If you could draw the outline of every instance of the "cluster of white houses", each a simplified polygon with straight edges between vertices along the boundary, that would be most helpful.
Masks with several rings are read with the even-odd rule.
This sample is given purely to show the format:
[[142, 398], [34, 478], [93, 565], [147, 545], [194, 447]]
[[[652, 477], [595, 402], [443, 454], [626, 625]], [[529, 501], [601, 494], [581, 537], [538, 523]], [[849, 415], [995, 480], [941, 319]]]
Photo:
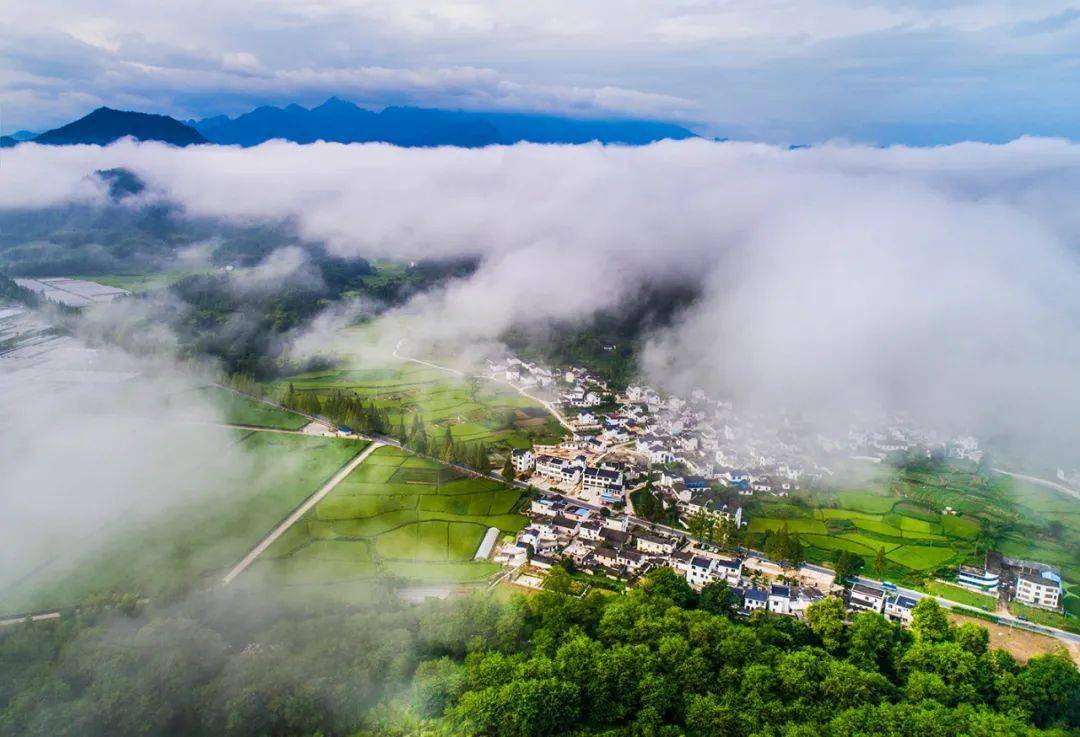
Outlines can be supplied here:
[[608, 506], [620, 506], [634, 483], [651, 465], [682, 469], [680, 473], [666, 472], [655, 489], [668, 505], [676, 505], [683, 516], [704, 509], [733, 519], [741, 506], [731, 497], [764, 494], [781, 496], [832, 476], [832, 471], [815, 459], [837, 454], [879, 461], [896, 451], [934, 448], [956, 457], [978, 460], [981, 456], [976, 438], [965, 436], [945, 439], [913, 426], [902, 416], [883, 421], [880, 429], [851, 428], [846, 437], [832, 438], [813, 433], [788, 418], [758, 418], [736, 412], [731, 402], [714, 400], [699, 388], [686, 397], [664, 394], [649, 386], [631, 385], [621, 392], [612, 391], [604, 381], [581, 367], [557, 371], [512, 357], [488, 364], [490, 377], [512, 383], [559, 408], [575, 431], [559, 444], [515, 452], [513, 462], [518, 476], [531, 475], [532, 484]]
[[828, 569], [806, 565], [800, 567], [793, 578], [798, 584], [783, 578], [785, 571], [777, 564], [759, 557], [726, 555], [711, 546], [693, 541], [684, 535], [658, 531], [631, 523], [625, 515], [606, 515], [558, 495], [543, 495], [533, 501], [529, 510], [530, 524], [496, 553], [495, 560], [515, 569], [547, 570], [562, 560], [571, 560], [576, 569], [631, 583], [653, 568], [666, 566], [683, 575], [690, 586], [698, 591], [710, 583], [722, 581], [730, 587], [739, 606], [747, 612], [762, 608], [778, 614], [801, 616], [809, 605], [820, 600], [834, 589], [834, 576]]
[[[669, 507], [673, 505], [684, 522], [701, 511], [745, 525], [740, 498], [760, 494], [782, 496], [833, 475], [815, 460], [829, 454], [880, 461], [897, 452], [915, 449], [978, 462], [983, 457], [977, 439], [970, 436], [944, 437], [914, 426], [903, 415], [887, 419], [872, 429], [851, 427], [845, 437], [816, 436], [816, 448], [805, 447], [811, 434], [791, 420], [759, 422], [736, 413], [730, 402], [714, 400], [698, 389], [687, 398], [661, 393], [648, 386], [631, 385], [621, 392], [612, 392], [604, 381], [581, 367], [557, 372], [513, 357], [489, 364], [490, 375], [531, 391], [562, 411], [575, 431], [559, 444], [512, 451], [514, 471], [535, 486], [617, 511], [625, 505], [629, 491], [643, 485], [651, 466], [665, 468], [651, 487]], [[556, 509], [555, 497], [534, 503], [534, 512], [552, 520], [535, 521], [518, 541], [517, 561], [527, 547], [534, 551], [541, 566], [551, 555], [572, 557], [577, 565], [631, 579], [652, 565], [668, 565], [685, 574], [691, 585], [698, 586], [721, 577], [745, 593], [745, 608], [800, 611], [801, 594], [796, 590], [784, 606], [779, 593], [770, 598], [754, 587], [746, 587], [741, 568], [733, 573], [733, 563], [712, 555], [686, 557], [688, 542], [651, 543], [649, 531], [630, 532], [624, 517], [600, 517], [581, 506], [585, 519], [560, 508], [558, 513], [545, 514], [539, 510]], [[960, 569], [957, 584], [1039, 607], [1059, 609], [1063, 597], [1060, 573], [1050, 566], [988, 554], [985, 570]], [[853, 608], [868, 608], [904, 622], [914, 602], [861, 584], [849, 594]], [[694, 564], [696, 558], [709, 561], [706, 567]]]
[[577, 570], [632, 583], [653, 568], [666, 566], [683, 575], [690, 587], [698, 591], [713, 582], [725, 582], [734, 595], [737, 607], [745, 614], [760, 610], [802, 618], [808, 607], [829, 595], [844, 596], [851, 611], [872, 611], [903, 624], [909, 624], [917, 599], [858, 582], [848, 592], [836, 582], [832, 570], [805, 563], [792, 572], [758, 555], [735, 556], [683, 536], [631, 524], [625, 516], [604, 515], [557, 495], [544, 495], [530, 503], [530, 524], [496, 553], [495, 560], [512, 568], [515, 572], [532, 571], [512, 580], [530, 581], [539, 586], [545, 572], [562, 561], [571, 560]]
[[[519, 452], [513, 460], [518, 474], [536, 471], [537, 481], [571, 485], [574, 474], [570, 467], [577, 461], [583, 482], [590, 459], [619, 448], [635, 468], [659, 464], [679, 465], [691, 476], [704, 478], [750, 495], [756, 491], [786, 494], [804, 481], [827, 472], [815, 466], [805, 471], [806, 462], [791, 460], [801, 452], [795, 444], [742, 429], [729, 402], [714, 402], [697, 389], [689, 400], [674, 396], [665, 396], [648, 386], [631, 386], [621, 393], [612, 391], [604, 381], [581, 367], [558, 372], [513, 357], [489, 363], [489, 376], [512, 383], [559, 407], [574, 429], [572, 436], [556, 446], [535, 449], [531, 458]], [[622, 501], [617, 486], [606, 474], [597, 474], [590, 482], [598, 490], [609, 489], [601, 503]], [[624, 483], [632, 481], [629, 475], [624, 468]]]

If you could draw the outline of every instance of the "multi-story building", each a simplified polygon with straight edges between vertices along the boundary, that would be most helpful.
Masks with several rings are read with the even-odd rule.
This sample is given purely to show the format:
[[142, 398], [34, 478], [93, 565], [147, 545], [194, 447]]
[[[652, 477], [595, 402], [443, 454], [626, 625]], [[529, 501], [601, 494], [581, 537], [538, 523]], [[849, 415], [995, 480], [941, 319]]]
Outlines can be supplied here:
[[1060, 581], [1045, 574], [1039, 576], [1023, 573], [1017, 576], [1015, 599], [1023, 603], [1042, 608], [1055, 609], [1060, 606], [1062, 587]]

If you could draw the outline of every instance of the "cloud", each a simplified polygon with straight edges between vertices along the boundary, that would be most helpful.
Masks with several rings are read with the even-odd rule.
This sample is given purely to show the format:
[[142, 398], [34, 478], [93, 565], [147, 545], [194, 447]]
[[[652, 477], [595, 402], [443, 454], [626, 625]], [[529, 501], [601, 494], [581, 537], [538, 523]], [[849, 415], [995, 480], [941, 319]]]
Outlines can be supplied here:
[[57, 337], [47, 341], [29, 339], [23, 349], [0, 357], [0, 411], [6, 419], [0, 431], [0, 510], [0, 534], [6, 542], [0, 561], [0, 612], [21, 611], [29, 600], [25, 596], [50, 575], [63, 574], [75, 560], [136, 530], [147, 521], [208, 500], [257, 471], [224, 430], [212, 426], [222, 420], [221, 411], [196, 389], [201, 379], [199, 371], [181, 371], [170, 355], [175, 343], [165, 331], [141, 324], [139, 346], [147, 352], [141, 358], [110, 347], [93, 347], [91, 337], [127, 331], [140, 316], [118, 303], [90, 311], [75, 337]]
[[379, 145], [269, 143], [253, 149], [199, 147], [184, 149], [126, 142], [103, 149], [20, 147], [8, 153], [0, 206], [47, 205], [88, 196], [85, 171], [126, 166], [193, 216], [289, 222], [303, 238], [324, 241], [334, 254], [412, 259], [472, 255], [481, 258], [476, 274], [417, 297], [382, 323], [415, 340], [491, 341], [513, 324], [582, 319], [632, 298], [643, 285], [697, 282], [704, 296], [676, 325], [652, 335], [644, 358], [649, 377], [677, 389], [704, 386], [749, 402], [821, 415], [902, 406], [941, 423], [1055, 441], [1076, 441], [1071, 419], [1080, 405], [1080, 382], [1073, 368], [1080, 357], [1080, 299], [1075, 290], [1080, 219], [1073, 201], [1080, 190], [1080, 147], [1061, 140], [1024, 139], [1005, 145], [966, 144], [935, 149], [875, 148], [836, 144], [796, 151], [762, 145], [672, 141], [646, 147], [538, 146], [411, 150]]
[[987, 140], [1007, 140], [1020, 134], [1075, 135], [1080, 120], [1070, 102], [1077, 82], [1074, 53], [1080, 34], [1069, 0], [930, 3], [768, 0], [764, 2], [549, 2], [508, 4], [484, 0], [462, 3], [292, 0], [270, 4], [248, 0], [207, 5], [192, 13], [188, 4], [166, 1], [149, 5], [122, 0], [80, 5], [64, 0], [21, 3], [0, 39], [5, 124], [11, 129], [52, 127], [102, 104], [191, 117], [244, 112], [260, 104], [317, 103], [334, 94], [379, 106], [395, 104], [662, 116], [689, 120], [713, 135], [802, 143], [842, 136], [870, 142], [955, 141], [973, 133]]

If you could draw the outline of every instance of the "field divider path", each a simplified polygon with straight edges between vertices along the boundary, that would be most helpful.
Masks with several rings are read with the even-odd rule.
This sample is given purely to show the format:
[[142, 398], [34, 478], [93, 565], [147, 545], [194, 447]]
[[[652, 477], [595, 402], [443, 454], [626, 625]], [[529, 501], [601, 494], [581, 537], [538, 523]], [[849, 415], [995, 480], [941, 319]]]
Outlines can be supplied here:
[[382, 442], [374, 440], [336, 473], [321, 487], [270, 532], [235, 566], [223, 577], [221, 584], [228, 585], [244, 571], [294, 524], [323, 499], [342, 481], [360, 465], [378, 448], [384, 446]]
[[[509, 387], [521, 395], [539, 404], [553, 416], [561, 424], [563, 428], [572, 433], [576, 432], [576, 428], [555, 408], [553, 403], [529, 393], [524, 388], [519, 387], [508, 381], [490, 375], [480, 374], [474, 374], [471, 378], [485, 380], [504, 385]], [[422, 365], [466, 378], [470, 377], [465, 372], [412, 357], [402, 356], [399, 352], [406, 339], [402, 338], [397, 343], [392, 354], [397, 359]]]

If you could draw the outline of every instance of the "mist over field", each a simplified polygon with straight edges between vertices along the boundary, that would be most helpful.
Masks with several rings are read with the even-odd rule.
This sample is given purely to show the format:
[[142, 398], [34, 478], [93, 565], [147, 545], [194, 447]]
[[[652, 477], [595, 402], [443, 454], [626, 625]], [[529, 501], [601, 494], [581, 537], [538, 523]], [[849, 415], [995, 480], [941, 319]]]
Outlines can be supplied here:
[[[174, 148], [126, 141], [105, 148], [21, 146], [6, 153], [0, 209], [33, 209], [106, 202], [106, 187], [90, 173], [109, 166], [130, 169], [148, 185], [127, 207], [162, 201], [178, 204], [188, 216], [240, 223], [277, 223], [341, 256], [409, 258], [476, 256], [480, 265], [473, 274], [418, 296], [385, 318], [407, 317], [414, 346], [433, 340], [488, 343], [514, 325], [578, 320], [625, 303], [646, 286], [671, 282], [700, 288], [702, 294], [673, 324], [650, 334], [643, 356], [643, 379], [677, 391], [701, 386], [749, 405], [789, 409], [819, 420], [898, 408], [954, 430], [985, 431], [1028, 441], [1033, 448], [1070, 447], [1076, 439], [1072, 419], [1080, 405], [1080, 295], [1075, 288], [1080, 269], [1075, 248], [1080, 227], [1074, 196], [1080, 182], [1080, 147], [1061, 140], [1021, 139], [1006, 145], [964, 144], [933, 149], [877, 148], [836, 144], [798, 150], [743, 143], [666, 142], [638, 148], [522, 145], [481, 149], [402, 149], [381, 145], [267, 143], [252, 149], [213, 147]], [[303, 270], [294, 252], [268, 260], [260, 278]]]

